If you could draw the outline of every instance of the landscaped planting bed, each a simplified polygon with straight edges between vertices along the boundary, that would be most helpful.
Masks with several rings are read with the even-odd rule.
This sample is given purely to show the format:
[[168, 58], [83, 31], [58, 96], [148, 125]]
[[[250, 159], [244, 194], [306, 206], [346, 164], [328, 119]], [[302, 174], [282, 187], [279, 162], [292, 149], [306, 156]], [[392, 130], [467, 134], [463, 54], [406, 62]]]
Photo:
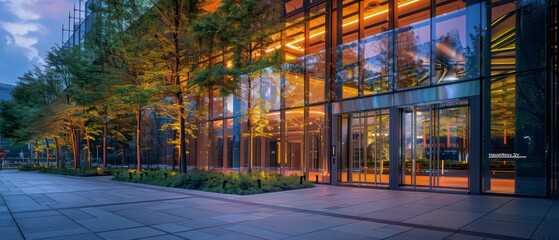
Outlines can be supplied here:
[[290, 190], [315, 187], [312, 183], [303, 180], [298, 176], [294, 175], [290, 176], [285, 176], [275, 173], [264, 172], [242, 173], [223, 173], [219, 171], [211, 170], [193, 169], [184, 174], [180, 174], [174, 171], [160, 170], [155, 171], [147, 170], [139, 172], [132, 170], [122, 170], [113, 172], [113, 180], [147, 184], [161, 186], [198, 190], [211, 192], [244, 195]]

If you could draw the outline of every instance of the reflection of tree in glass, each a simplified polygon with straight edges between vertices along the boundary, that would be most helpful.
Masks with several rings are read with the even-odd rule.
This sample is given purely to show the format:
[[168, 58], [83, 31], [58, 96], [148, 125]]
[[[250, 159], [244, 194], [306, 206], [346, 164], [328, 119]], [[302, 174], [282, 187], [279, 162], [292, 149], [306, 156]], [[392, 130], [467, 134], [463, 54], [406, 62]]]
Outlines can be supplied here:
[[396, 87], [400, 89], [421, 85], [421, 83], [427, 79], [428, 75], [428, 68], [423, 68], [424, 60], [420, 58], [420, 53], [419, 38], [412, 29], [409, 27], [397, 33], [396, 50], [397, 57], [396, 55], [397, 76]]
[[[341, 97], [346, 97], [346, 94], [351, 94], [350, 92], [355, 93], [351, 96], [356, 96], [357, 94], [359, 74], [358, 69], [358, 51], [357, 42], [355, 41], [348, 44], [340, 46], [338, 49], [339, 53], [338, 53], [341, 58], [337, 63], [337, 68], [338, 70], [336, 79], [338, 83], [342, 83], [344, 88], [346, 87], [350, 90], [353, 89], [353, 91], [347, 91], [343, 90], [343, 96]], [[336, 91], [341, 92], [343, 89], [339, 89]]]
[[324, 100], [324, 88], [326, 76], [326, 66], [325, 68], [326, 56], [325, 51], [321, 51], [319, 52], [313, 53], [306, 56], [306, 68], [308, 72], [309, 76], [309, 102], [318, 102]]
[[365, 59], [361, 72], [364, 79], [363, 84], [364, 94], [370, 94], [388, 91], [390, 88], [389, 77], [392, 60], [392, 50], [389, 45], [391, 38], [391, 32], [377, 35], [364, 39], [363, 48]]
[[290, 107], [295, 106], [302, 106], [304, 98], [304, 57], [299, 57], [291, 60], [287, 60], [284, 65], [284, 69], [286, 77], [283, 92], [284, 92], [285, 102], [286, 106]]
[[474, 26], [473, 32], [469, 34], [470, 41], [467, 45], [465, 49], [465, 54], [466, 60], [464, 74], [464, 78], [474, 78], [480, 76], [480, 57], [481, 47], [480, 43], [481, 35], [481, 26]]

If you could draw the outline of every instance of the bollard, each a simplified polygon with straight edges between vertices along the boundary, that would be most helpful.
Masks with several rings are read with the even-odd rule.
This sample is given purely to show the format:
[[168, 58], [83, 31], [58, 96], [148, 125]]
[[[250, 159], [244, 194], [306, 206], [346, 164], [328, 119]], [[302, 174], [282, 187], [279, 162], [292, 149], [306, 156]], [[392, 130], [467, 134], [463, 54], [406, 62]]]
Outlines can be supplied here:
[[222, 186], [222, 188], [223, 190], [228, 182], [227, 180], [224, 180]]
[[300, 176], [300, 184], [303, 184], [304, 176]]
[[165, 178], [169, 177], [168, 176], [168, 173], [164, 173]]
[[129, 179], [132, 179], [132, 175], [130, 171], [129, 174]]
[[258, 188], [261, 189], [261, 181], [259, 178], [257, 181], [258, 185]]
[[315, 183], [318, 183], [319, 180], [317, 179], [319, 178], [317, 174], [315, 177]]

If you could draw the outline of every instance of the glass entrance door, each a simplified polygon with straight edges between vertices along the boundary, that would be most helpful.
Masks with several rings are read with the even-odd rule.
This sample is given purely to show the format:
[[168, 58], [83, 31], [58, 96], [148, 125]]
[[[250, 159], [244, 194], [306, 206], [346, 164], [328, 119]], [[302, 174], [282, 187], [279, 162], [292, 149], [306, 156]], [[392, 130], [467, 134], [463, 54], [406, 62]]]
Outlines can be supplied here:
[[470, 109], [467, 101], [461, 101], [448, 103], [410, 107], [402, 109], [402, 131], [401, 173], [400, 184], [414, 187], [439, 188], [460, 188], [467, 189], [469, 181], [469, 163]]
[[339, 167], [338, 181], [343, 183], [362, 184], [388, 184], [389, 154], [389, 118], [387, 110], [380, 110], [355, 113], [341, 116], [341, 132], [340, 145], [342, 149], [341, 160]]

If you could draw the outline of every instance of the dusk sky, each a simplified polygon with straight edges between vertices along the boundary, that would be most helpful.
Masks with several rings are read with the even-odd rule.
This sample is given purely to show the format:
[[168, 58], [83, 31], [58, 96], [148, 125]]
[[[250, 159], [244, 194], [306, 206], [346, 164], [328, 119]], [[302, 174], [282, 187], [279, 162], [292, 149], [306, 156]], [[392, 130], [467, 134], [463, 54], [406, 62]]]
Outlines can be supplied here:
[[0, 0], [0, 83], [15, 84], [20, 76], [35, 66], [41, 66], [47, 50], [56, 45], [61, 43], [61, 27], [68, 24], [68, 12], [72, 10], [75, 2], [77, 4], [80, 0]]

